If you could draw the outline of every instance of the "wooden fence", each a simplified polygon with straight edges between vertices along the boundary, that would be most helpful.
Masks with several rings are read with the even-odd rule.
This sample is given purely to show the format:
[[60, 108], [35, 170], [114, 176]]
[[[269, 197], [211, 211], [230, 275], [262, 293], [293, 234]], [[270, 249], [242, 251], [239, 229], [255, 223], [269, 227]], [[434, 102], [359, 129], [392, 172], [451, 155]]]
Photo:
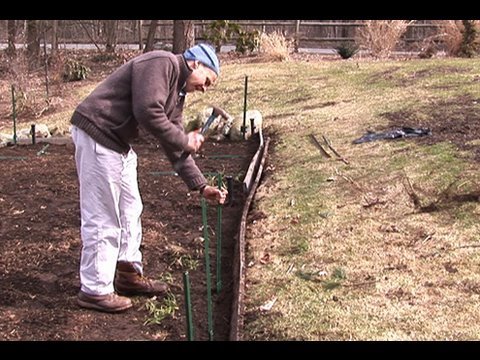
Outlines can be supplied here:
[[[299, 48], [332, 48], [347, 42], [353, 42], [359, 28], [364, 26], [364, 20], [233, 20], [245, 31], [259, 30], [268, 33], [276, 31], [294, 40]], [[70, 43], [91, 43], [93, 39], [101, 39], [104, 31], [103, 20], [58, 20], [57, 35], [59, 44]], [[144, 42], [148, 32], [149, 20], [118, 20], [117, 35], [117, 43], [132, 44], [138, 43], [140, 38], [139, 29], [141, 29], [141, 36]], [[402, 38], [404, 47], [410, 47], [414, 48], [426, 38], [435, 34], [438, 30], [438, 26], [431, 20], [418, 20], [409, 26]], [[173, 20], [159, 20], [155, 38], [156, 42], [171, 43], [173, 36]], [[195, 25], [196, 40], [204, 40], [207, 29], [212, 20], [196, 20]], [[21, 42], [25, 37], [25, 20], [17, 20], [17, 39]], [[0, 42], [7, 42], [7, 20], [0, 20]], [[53, 20], [41, 20], [45, 24], [44, 33], [48, 43], [51, 29], [48, 23]]]
[[[363, 20], [324, 20], [320, 21], [312, 20], [237, 20], [232, 22], [237, 23], [243, 30], [248, 31], [258, 30], [263, 32], [270, 33], [275, 31], [280, 33], [296, 42], [298, 48], [333, 48], [346, 42], [354, 42], [358, 29], [366, 25]], [[419, 47], [424, 39], [437, 33], [438, 29], [438, 25], [429, 20], [418, 20], [409, 26], [402, 38], [402, 48], [409, 49]], [[156, 36], [157, 41], [165, 43], [171, 43], [173, 35], [172, 25], [172, 21], [159, 21]], [[207, 28], [211, 20], [195, 21], [195, 32], [197, 40], [204, 40]], [[233, 45], [235, 41], [231, 41], [228, 45]], [[148, 28], [148, 23], [142, 24]]]

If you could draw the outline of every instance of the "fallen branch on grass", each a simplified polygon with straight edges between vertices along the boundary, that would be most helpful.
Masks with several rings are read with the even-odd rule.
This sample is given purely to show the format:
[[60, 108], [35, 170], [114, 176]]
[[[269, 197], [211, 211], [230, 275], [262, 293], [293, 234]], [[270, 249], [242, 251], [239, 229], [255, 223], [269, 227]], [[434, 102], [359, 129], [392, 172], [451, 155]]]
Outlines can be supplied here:
[[314, 143], [324, 156], [328, 158], [331, 158], [331, 155], [327, 152], [316, 138], [314, 134], [310, 134], [310, 136]]
[[340, 176], [347, 181], [351, 183], [358, 189], [363, 192], [365, 192], [364, 190], [359, 184], [349, 177], [342, 174], [335, 168], [335, 173]]
[[331, 144], [331, 143], [327, 137], [323, 135], [322, 136], [329, 149], [337, 156], [338, 160], [342, 161], [343, 162], [348, 165], [349, 163], [348, 161], [335, 150]]
[[371, 280], [373, 281], [359, 282], [360, 283], [345, 284], [342, 286], [347, 287], [357, 287], [370, 285], [374, 284], [378, 282], [378, 280]]

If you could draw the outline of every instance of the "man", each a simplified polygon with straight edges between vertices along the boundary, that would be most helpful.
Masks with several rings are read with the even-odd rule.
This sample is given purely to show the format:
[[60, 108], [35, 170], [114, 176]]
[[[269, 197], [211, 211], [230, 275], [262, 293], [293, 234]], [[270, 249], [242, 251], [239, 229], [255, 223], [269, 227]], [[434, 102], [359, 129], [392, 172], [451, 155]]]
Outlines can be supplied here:
[[137, 180], [137, 155], [129, 144], [138, 134], [138, 125], [142, 126], [158, 139], [172, 165], [190, 190], [198, 190], [208, 200], [224, 203], [227, 192], [209, 185], [191, 156], [181, 160], [182, 152], [194, 153], [201, 147], [205, 139], [198, 131], [184, 132], [182, 115], [186, 93], [204, 91], [217, 80], [219, 73], [219, 61], [213, 49], [206, 44], [199, 44], [178, 55], [163, 51], [154, 51], [140, 55], [121, 66], [103, 81], [76, 109], [71, 119], [76, 164], [79, 182], [80, 197], [82, 250], [80, 265], [81, 288], [76, 302], [82, 307], [107, 312], [120, 312], [133, 306], [131, 300], [123, 295], [162, 295], [168, 290], [167, 285], [144, 277], [140, 247], [142, 235], [140, 218], [143, 207]]

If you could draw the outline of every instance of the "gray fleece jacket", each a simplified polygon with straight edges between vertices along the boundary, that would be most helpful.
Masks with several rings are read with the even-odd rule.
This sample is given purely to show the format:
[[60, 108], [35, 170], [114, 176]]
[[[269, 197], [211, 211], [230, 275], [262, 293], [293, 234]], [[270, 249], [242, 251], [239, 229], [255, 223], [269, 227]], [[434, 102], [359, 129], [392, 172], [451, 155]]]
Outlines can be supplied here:
[[[188, 140], [184, 130], [182, 114], [184, 105], [185, 97], [181, 92], [187, 78], [192, 72], [182, 55], [177, 55], [164, 51], [153, 51], [141, 55], [132, 59], [120, 67], [99, 84], [96, 89], [79, 104], [71, 119], [71, 123], [84, 131], [96, 141], [104, 146], [120, 153], [125, 153], [129, 151], [131, 141], [138, 136], [138, 125], [140, 124], [158, 139], [172, 165], [176, 163], [187, 146]], [[190, 155], [177, 171], [190, 190], [199, 189], [208, 183]]]

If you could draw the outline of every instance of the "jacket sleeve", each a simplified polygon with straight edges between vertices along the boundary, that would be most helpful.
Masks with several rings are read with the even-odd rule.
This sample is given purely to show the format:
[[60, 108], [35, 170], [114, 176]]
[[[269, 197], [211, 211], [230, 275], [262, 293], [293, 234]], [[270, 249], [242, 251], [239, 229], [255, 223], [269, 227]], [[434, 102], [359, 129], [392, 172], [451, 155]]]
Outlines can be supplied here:
[[[180, 167], [176, 169], [177, 173], [187, 186], [191, 190], [199, 190], [203, 186], [207, 184], [207, 181], [198, 167], [195, 162], [191, 155], [190, 155], [182, 162]], [[166, 144], [162, 144], [164, 151], [172, 165], [177, 163], [181, 155], [182, 151], [176, 151], [171, 148]]]

